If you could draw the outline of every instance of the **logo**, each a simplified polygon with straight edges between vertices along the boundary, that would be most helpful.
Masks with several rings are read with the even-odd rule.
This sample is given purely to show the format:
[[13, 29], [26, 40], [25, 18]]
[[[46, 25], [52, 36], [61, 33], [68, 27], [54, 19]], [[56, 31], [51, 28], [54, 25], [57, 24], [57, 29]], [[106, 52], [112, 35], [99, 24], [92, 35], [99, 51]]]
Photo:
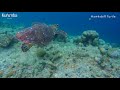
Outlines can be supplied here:
[[2, 17], [5, 18], [9, 19], [16, 18], [19, 16], [15, 13], [2, 13]]

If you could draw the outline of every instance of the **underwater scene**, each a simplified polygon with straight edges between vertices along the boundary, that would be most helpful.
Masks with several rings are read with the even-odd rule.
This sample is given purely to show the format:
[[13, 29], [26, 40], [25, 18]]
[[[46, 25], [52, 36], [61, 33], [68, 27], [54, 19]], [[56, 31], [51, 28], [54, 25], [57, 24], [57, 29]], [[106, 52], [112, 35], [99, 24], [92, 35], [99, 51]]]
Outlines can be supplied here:
[[0, 78], [119, 78], [120, 76], [120, 12], [0, 12], [0, 69]]

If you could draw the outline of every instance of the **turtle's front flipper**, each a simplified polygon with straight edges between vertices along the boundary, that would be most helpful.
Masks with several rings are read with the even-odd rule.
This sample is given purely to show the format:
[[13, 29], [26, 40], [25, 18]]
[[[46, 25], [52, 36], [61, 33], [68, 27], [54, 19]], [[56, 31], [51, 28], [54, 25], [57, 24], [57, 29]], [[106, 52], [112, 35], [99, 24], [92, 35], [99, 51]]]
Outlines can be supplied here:
[[27, 52], [32, 46], [32, 44], [27, 44], [23, 43], [21, 47], [21, 48], [23, 52]]

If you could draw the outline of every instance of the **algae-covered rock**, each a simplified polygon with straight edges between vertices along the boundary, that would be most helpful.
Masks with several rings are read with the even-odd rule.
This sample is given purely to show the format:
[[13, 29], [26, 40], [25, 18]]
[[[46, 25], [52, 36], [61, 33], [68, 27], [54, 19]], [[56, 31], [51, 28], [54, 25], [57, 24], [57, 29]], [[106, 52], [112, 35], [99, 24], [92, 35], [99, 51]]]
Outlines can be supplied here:
[[76, 52], [75, 55], [75, 57], [80, 58], [85, 57], [89, 57], [89, 54], [86, 52]]
[[62, 54], [59, 50], [52, 50], [48, 51], [44, 58], [48, 59], [53, 63], [54, 63], [61, 59], [63, 55]]
[[107, 50], [103, 47], [98, 46], [98, 50], [99, 49], [101, 54], [104, 55], [107, 53]]
[[86, 30], [88, 31], [84, 31], [82, 35], [86, 37], [94, 38], [98, 38], [99, 36], [99, 34], [94, 30]]
[[6, 76], [6, 78], [8, 78], [14, 75], [16, 71], [14, 70], [10, 71]]
[[60, 60], [58, 59], [62, 58], [62, 54], [60, 53], [59, 53], [55, 55], [51, 61], [54, 63], [54, 62]]
[[74, 39], [73, 40], [73, 44], [74, 42], [77, 46], [81, 41], [81, 40], [79, 36], [77, 37]]
[[0, 35], [0, 47], [5, 48], [11, 45], [9, 44], [12, 44], [13, 40], [14, 40], [13, 35], [6, 34], [8, 35], [4, 34], [2, 35], [1, 33]]
[[46, 52], [44, 49], [40, 48], [38, 48], [36, 52], [37, 57], [45, 57], [43, 56], [47, 53]]
[[118, 48], [112, 48], [108, 50], [108, 56], [112, 58], [120, 58], [120, 49]]

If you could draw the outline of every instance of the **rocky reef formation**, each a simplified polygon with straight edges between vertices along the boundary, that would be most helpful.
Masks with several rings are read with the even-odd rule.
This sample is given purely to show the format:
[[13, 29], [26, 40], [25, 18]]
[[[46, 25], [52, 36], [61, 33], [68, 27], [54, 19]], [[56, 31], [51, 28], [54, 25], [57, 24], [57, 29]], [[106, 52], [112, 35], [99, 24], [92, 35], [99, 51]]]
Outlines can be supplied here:
[[8, 22], [3, 22], [5, 21], [1, 22], [0, 23], [0, 47], [5, 48], [12, 46], [13, 44], [18, 42], [19, 41], [15, 38], [15, 34], [16, 32], [24, 27], [23, 25], [14, 25]]
[[14, 36], [9, 34], [5, 35], [7, 34], [1, 35], [0, 33], [0, 47], [5, 48], [9, 47], [14, 41]]
[[84, 31], [80, 37], [76, 38], [73, 42], [77, 44], [78, 44], [82, 43], [84, 46], [91, 45], [95, 46], [99, 45], [99, 34], [94, 30], [86, 30], [88, 31]]
[[90, 30], [86, 31], [84, 31], [81, 36], [81, 41], [80, 39], [81, 43], [83, 43], [85, 45], [91, 45], [95, 46], [98, 45], [99, 35], [96, 31]]

